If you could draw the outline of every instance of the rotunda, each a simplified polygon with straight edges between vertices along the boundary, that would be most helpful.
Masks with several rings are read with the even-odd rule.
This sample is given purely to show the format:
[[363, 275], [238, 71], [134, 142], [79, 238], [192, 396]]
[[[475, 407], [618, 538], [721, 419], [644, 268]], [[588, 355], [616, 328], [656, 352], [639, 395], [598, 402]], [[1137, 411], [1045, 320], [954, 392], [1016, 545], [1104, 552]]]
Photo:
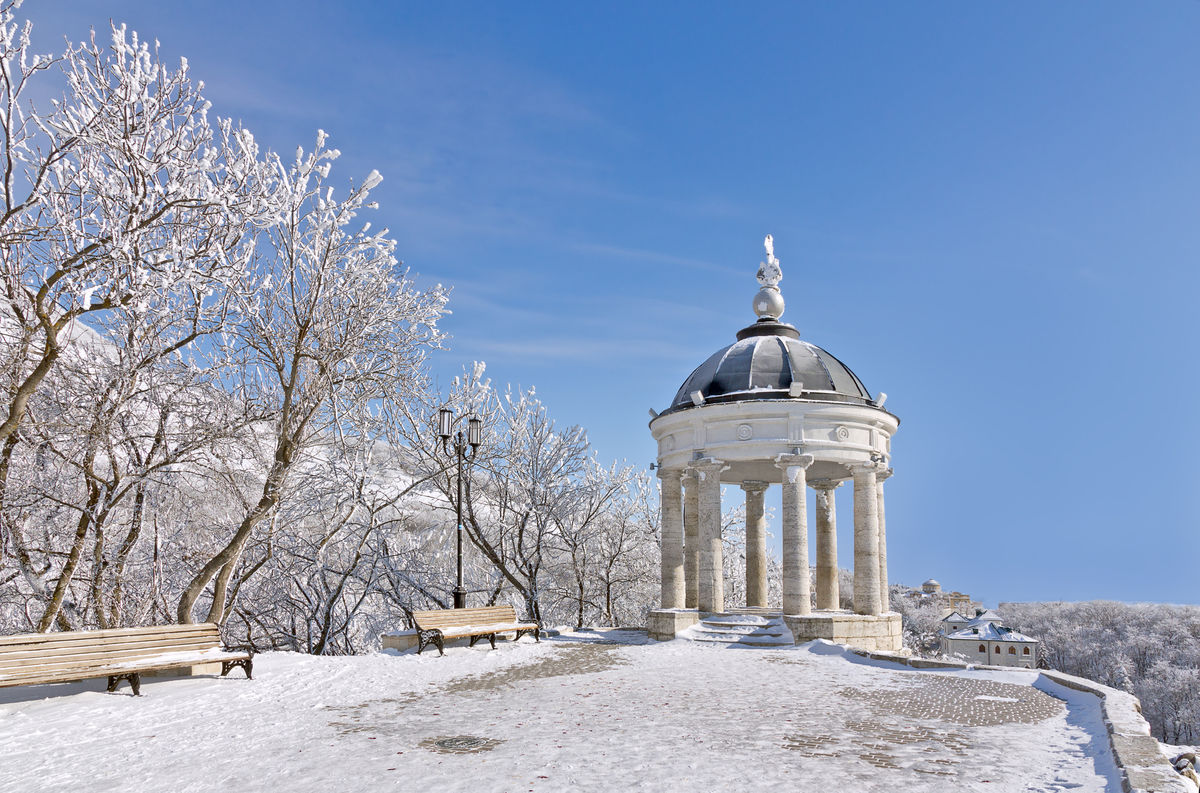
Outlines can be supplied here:
[[[880, 650], [900, 649], [900, 617], [889, 609], [883, 483], [890, 475], [891, 441], [900, 419], [884, 409], [885, 393], [874, 398], [854, 372], [829, 352], [801, 339], [795, 327], [781, 321], [785, 306], [779, 284], [783, 275], [769, 235], [765, 238], [766, 257], [757, 274], [760, 289], [752, 301], [757, 321], [737, 332], [735, 342], [711, 355], [686, 378], [668, 407], [650, 420], [650, 430], [657, 443], [657, 468], [661, 483], [662, 537], [661, 608], [650, 612], [649, 629], [654, 638], [668, 639], [706, 615], [726, 613], [722, 551], [722, 484], [739, 484], [746, 498], [746, 608], [781, 613], [797, 643], [819, 638]], [[834, 490], [845, 482], [853, 482], [853, 610], [839, 609], [838, 556]], [[782, 604], [768, 604], [764, 494], [772, 484], [782, 487]], [[815, 502], [815, 610], [810, 572], [807, 490], [812, 488]]]

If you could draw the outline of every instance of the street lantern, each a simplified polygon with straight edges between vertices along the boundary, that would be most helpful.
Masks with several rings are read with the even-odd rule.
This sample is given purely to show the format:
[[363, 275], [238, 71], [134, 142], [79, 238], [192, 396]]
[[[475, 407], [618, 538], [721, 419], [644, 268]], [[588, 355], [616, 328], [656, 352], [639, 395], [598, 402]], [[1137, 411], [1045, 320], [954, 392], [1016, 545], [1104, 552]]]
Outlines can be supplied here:
[[454, 421], [454, 412], [448, 408], [440, 408], [438, 414], [438, 435], [442, 442], [443, 452], [449, 453], [452, 434], [457, 466], [457, 499], [455, 503], [457, 526], [456, 542], [457, 556], [456, 586], [453, 593], [454, 609], [466, 608], [466, 591], [463, 585], [463, 519], [462, 521], [464, 460], [473, 460], [478, 448], [482, 443], [482, 420], [474, 414], [468, 417], [466, 439], [462, 430], [453, 431]]

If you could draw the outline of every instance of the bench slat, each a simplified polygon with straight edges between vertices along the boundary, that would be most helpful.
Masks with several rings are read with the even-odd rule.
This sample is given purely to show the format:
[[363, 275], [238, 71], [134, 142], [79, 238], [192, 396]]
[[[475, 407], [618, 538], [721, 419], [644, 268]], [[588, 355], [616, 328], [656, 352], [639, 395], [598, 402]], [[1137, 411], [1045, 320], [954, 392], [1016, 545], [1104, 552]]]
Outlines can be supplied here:
[[0, 637], [0, 648], [14, 647], [20, 645], [43, 645], [66, 644], [81, 641], [127, 641], [130, 637], [147, 636], [158, 636], [211, 635], [219, 637], [219, 629], [215, 624], [203, 623], [191, 625], [172, 625], [89, 631], [71, 631], [48, 633], [20, 634]]
[[505, 623], [501, 624], [474, 626], [468, 626], [460, 628], [448, 628], [442, 631], [444, 638], [460, 638], [468, 636], [508, 633], [519, 631], [532, 631], [538, 626], [533, 623]]
[[515, 619], [515, 615], [510, 612], [506, 613], [484, 613], [453, 615], [414, 615], [416, 619], [423, 621], [469, 622], [483, 620], [511, 620]]
[[461, 609], [422, 611], [413, 612], [413, 617], [416, 622], [424, 627], [438, 627], [442, 625], [462, 625], [505, 622], [516, 622], [516, 616], [514, 608], [510, 605], [506, 606], [466, 609]]
[[134, 657], [100, 659], [68, 665], [55, 665], [44, 667], [32, 667], [0, 672], [0, 681], [61, 674], [73, 674], [77, 680], [80, 676], [96, 676], [99, 670], [118, 668], [142, 669], [157, 666], [169, 667], [212, 662], [235, 657], [249, 657], [249, 653], [227, 653], [216, 651], [205, 653], [184, 652], [172, 653], [163, 653]]
[[123, 653], [127, 650], [162, 647], [214, 647], [221, 643], [215, 636], [184, 636], [180, 637], [130, 637], [124, 642], [116, 642], [114, 638], [106, 642], [75, 642], [64, 645], [54, 644], [50, 645], [22, 644], [15, 648], [0, 648], [0, 666], [11, 661], [17, 661], [34, 657], [69, 657], [73, 655], [93, 653]]
[[99, 659], [142, 657], [170, 652], [201, 652], [212, 649], [219, 649], [219, 644], [208, 641], [200, 643], [157, 644], [116, 649], [102, 648], [80, 648], [69, 654], [46, 653], [40, 654], [31, 654], [21, 658], [0, 657], [0, 674], [7, 670], [35, 666], [52, 666], [77, 664]]

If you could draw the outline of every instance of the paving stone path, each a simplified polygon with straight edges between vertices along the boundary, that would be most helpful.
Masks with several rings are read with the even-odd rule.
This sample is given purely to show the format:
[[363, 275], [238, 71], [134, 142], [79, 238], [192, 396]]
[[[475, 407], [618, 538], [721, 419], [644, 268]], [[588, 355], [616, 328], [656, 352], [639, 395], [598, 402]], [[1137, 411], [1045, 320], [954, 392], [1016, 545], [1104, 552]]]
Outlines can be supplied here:
[[[781, 789], [818, 781], [855, 790], [1111, 790], [1113, 781], [1097, 773], [1088, 756], [1094, 736], [1067, 723], [1067, 703], [1028, 685], [966, 676], [879, 668], [801, 651], [770, 652], [687, 646], [631, 647], [602, 642], [554, 642], [528, 662], [486, 674], [455, 678], [413, 697], [377, 699], [334, 710], [330, 725], [345, 739], [383, 740], [397, 748], [433, 786], [452, 790], [589, 789], [595, 780], [619, 775], [630, 788], [662, 789], [667, 777], [673, 786], [705, 786], [720, 778], [722, 789]], [[1042, 754], [1045, 768], [1027, 760], [1016, 776], [1001, 743], [1006, 741], [1025, 756]], [[740, 769], [763, 770], [742, 777]]]

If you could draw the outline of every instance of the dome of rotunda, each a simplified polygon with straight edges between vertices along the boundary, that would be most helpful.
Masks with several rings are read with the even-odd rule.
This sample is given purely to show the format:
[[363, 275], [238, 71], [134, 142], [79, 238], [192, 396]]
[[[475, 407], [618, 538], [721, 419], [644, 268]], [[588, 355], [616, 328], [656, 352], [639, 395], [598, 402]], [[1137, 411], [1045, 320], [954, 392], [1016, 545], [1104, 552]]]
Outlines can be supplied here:
[[823, 349], [800, 339], [796, 328], [779, 320], [786, 307], [778, 285], [783, 278], [779, 261], [774, 255], [773, 238], [768, 234], [764, 242], [768, 260], [760, 266], [757, 279], [761, 287], [751, 303], [759, 320], [737, 333], [735, 342], [713, 354], [686, 379], [664, 414], [710, 404], [782, 399], [856, 404], [882, 408], [884, 396], [875, 401], [861, 381], [845, 364]]
[[793, 326], [768, 318], [741, 330], [734, 343], [716, 352], [690, 374], [673, 399], [668, 411], [683, 410], [700, 404], [772, 399], [798, 399], [859, 404], [873, 404], [871, 395], [858, 377], [844, 364], [826, 350], [802, 340]]

